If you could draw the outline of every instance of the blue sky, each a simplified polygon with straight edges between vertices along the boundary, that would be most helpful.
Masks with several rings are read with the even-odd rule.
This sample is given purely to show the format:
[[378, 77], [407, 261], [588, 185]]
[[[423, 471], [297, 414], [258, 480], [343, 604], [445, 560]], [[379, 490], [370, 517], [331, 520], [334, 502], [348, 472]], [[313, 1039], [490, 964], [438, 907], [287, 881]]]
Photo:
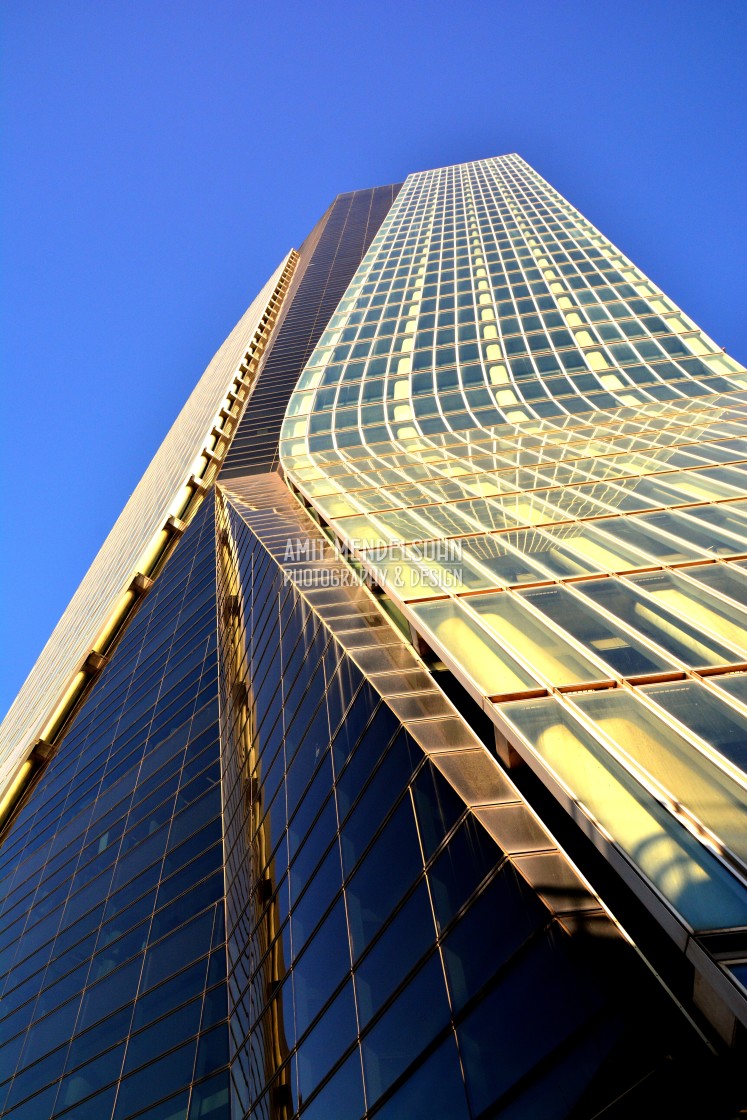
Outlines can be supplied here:
[[6, 0], [3, 6], [2, 327], [2, 419], [4, 484], [0, 489], [0, 632], [0, 714], [4, 713], [120, 510], [210, 357], [284, 254], [300, 242], [337, 192], [401, 180], [408, 172], [516, 150], [590, 218], [732, 355], [747, 362], [747, 329], [741, 280], [745, 248], [744, 58], [747, 53], [747, 5], [741, 0], [625, 0], [504, 0], [340, 2], [225, 0]]

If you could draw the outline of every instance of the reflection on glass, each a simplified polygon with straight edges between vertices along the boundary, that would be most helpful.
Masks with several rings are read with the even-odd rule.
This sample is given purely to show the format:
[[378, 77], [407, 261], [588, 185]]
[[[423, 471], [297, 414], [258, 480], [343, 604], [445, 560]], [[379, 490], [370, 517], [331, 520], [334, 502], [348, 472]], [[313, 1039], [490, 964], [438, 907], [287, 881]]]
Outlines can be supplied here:
[[742, 605], [747, 607], [747, 574], [737, 564], [715, 563], [702, 566], [693, 567], [686, 570], [687, 577], [705, 585], [714, 591]]
[[666, 532], [658, 532], [647, 524], [648, 518], [640, 517], [606, 519], [599, 524], [605, 535], [610, 535], [617, 541], [621, 541], [635, 548], [639, 548], [656, 560], [662, 563], [676, 563], [684, 560], [703, 558], [704, 550], [674, 538]]
[[[747, 716], [697, 681], [685, 681], [651, 686], [645, 691], [665, 710], [747, 774]], [[731, 678], [723, 678], [725, 683]]]
[[639, 640], [600, 614], [576, 595], [561, 587], [534, 589], [521, 593], [554, 622], [610, 665], [614, 673], [621, 676], [631, 676], [660, 671], [670, 667], [670, 663]]
[[727, 504], [711, 505], [693, 508], [687, 511], [692, 516], [708, 525], [733, 535], [739, 544], [738, 552], [747, 551], [747, 505], [743, 502], [731, 502]]
[[[561, 541], [564, 548], [572, 551], [586, 566], [586, 571], [617, 571], [641, 567], [652, 563], [651, 557], [644, 552], [606, 534], [600, 530], [607, 526], [608, 521], [604, 520], [600, 524], [600, 529], [587, 523], [545, 530], [547, 535], [555, 540]], [[584, 570], [579, 562], [579, 571]], [[641, 549], [645, 545], [641, 542]]]
[[449, 600], [417, 605], [412, 608], [414, 612], [436, 636], [439, 642], [456, 660], [473, 679], [487, 696], [514, 693], [538, 687], [537, 682], [528, 672], [481, 627], [471, 618], [458, 601]]
[[658, 803], [556, 699], [504, 705], [500, 713], [521, 732], [537, 753], [580, 803], [585, 806], [646, 877], [695, 929], [726, 928], [747, 923], [747, 891], [694, 836]]
[[575, 649], [556, 631], [534, 616], [518, 598], [502, 593], [470, 597], [468, 601], [470, 606], [477, 611], [499, 640], [507, 643], [529, 663], [535, 672], [555, 685], [562, 685], [576, 682], [604, 679], [606, 670]]
[[747, 615], [732, 603], [723, 603], [703, 588], [694, 586], [677, 573], [663, 572], [629, 577], [633, 582], [644, 591], [667, 605], [676, 616], [687, 619], [698, 628], [702, 627], [721, 638], [743, 652], [747, 647]]
[[475, 561], [489, 573], [494, 585], [503, 586], [539, 581], [547, 578], [548, 573], [539, 562], [541, 558], [534, 555], [534, 549], [526, 546], [535, 538], [532, 530], [503, 533], [500, 537], [482, 536], [465, 538], [459, 542], [463, 555]]
[[747, 673], [741, 673], [739, 674], [729, 674], [725, 676], [716, 678], [713, 682], [720, 689], [740, 701], [747, 707]]
[[404, 550], [394, 550], [393, 554], [383, 557], [376, 555], [373, 568], [374, 580], [403, 602], [431, 597], [440, 591], [461, 590], [466, 587], [491, 585], [487, 577], [455, 563], [451, 568], [433, 559], [421, 564], [411, 558]]
[[[693, 507], [685, 511], [665, 511], [644, 515], [639, 520], [696, 546], [703, 552], [711, 555], [729, 555], [738, 554], [741, 550], [735, 538], [715, 525], [703, 525], [691, 515], [699, 507]], [[724, 507], [714, 506], [701, 508], [718, 510]]]
[[747, 790], [732, 778], [664, 720], [648, 709], [633, 693], [617, 689], [578, 697], [576, 703], [611, 739], [660, 785], [747, 863], [747, 831], [744, 826], [747, 815]]
[[[688, 665], [709, 665], [739, 661], [741, 654], [732, 648], [710, 638], [677, 614], [644, 597], [618, 579], [599, 579], [580, 585], [581, 592], [625, 623]], [[657, 573], [651, 576], [638, 577], [640, 581], [649, 580], [652, 588], [666, 585], [667, 575]]]

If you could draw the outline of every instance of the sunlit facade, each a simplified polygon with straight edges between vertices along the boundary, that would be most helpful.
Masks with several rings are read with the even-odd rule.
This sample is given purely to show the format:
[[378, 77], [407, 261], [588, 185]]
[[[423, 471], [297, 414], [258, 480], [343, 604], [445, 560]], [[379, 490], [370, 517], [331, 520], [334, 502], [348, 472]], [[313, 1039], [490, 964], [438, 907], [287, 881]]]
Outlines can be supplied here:
[[744, 745], [747, 733], [747, 559], [747, 375], [623, 255], [516, 155], [410, 176], [305, 370], [289, 405], [280, 448], [287, 475], [402, 612], [414, 631], [489, 714], [499, 735], [548, 782], [562, 801], [589, 821], [595, 841], [680, 939], [747, 927], [747, 843]]
[[747, 1015], [747, 843], [745, 839], [747, 692], [746, 374], [517, 155], [409, 175], [405, 183], [339, 195], [300, 248], [288, 254], [208, 368], [78, 591], [0, 731], [0, 1114], [14, 1120], [462, 1120], [666, 1116], [730, 1120], [739, 1108]]

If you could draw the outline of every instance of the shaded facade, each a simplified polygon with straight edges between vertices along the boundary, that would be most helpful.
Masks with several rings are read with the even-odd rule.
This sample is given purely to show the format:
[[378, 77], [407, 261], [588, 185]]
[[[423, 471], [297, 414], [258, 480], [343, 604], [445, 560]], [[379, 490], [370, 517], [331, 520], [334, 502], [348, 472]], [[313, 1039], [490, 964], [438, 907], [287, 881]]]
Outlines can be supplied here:
[[743, 756], [739, 745], [747, 664], [739, 556], [741, 371], [516, 156], [412, 175], [404, 184], [339, 196], [298, 251], [290, 253], [235, 331], [229, 358], [197, 385], [207, 417], [188, 432], [152, 536], [99, 582], [132, 596], [122, 610], [115, 593], [99, 607], [106, 641], [60, 655], [55, 677], [43, 663], [25, 688], [32, 717], [23, 736], [9, 723], [0, 876], [0, 1110], [9, 1117], [211, 1118], [518, 1117], [732, 1116], [739, 1105], [744, 1012]]

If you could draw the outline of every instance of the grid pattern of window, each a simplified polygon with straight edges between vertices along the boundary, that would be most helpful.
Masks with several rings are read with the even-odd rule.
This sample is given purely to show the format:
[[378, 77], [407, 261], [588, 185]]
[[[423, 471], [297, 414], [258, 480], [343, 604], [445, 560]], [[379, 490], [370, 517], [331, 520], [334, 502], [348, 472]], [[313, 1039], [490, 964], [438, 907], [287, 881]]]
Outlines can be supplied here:
[[58, 1116], [78, 1120], [124, 1120], [147, 1109], [147, 1119], [228, 1120], [228, 1044], [217, 682], [215, 561], [212, 500], [203, 505], [146, 602], [133, 621], [59, 751], [17, 817], [0, 850], [0, 967], [2, 994], [0, 1030], [0, 1112], [13, 1120], [34, 1120]]
[[237, 430], [221, 470], [222, 480], [274, 469], [278, 461], [278, 440], [287, 403], [302, 370], [398, 192], [399, 184], [339, 195], [302, 245], [293, 283], [269, 351], [264, 360], [260, 379], [252, 395], [252, 406]]
[[[656, 1112], [661, 1094], [684, 1101], [696, 1089], [680, 1061], [702, 1076], [704, 1055], [630, 947], [577, 879], [496, 763], [477, 742], [394, 629], [383, 620], [369, 593], [356, 586], [297, 586], [304, 572], [347, 570], [276, 479], [240, 483], [219, 502], [222, 731], [233, 1117], [357, 1120], [364, 1117], [447, 1117], [595, 1115], [620, 1095]], [[287, 563], [288, 541], [312, 544], [312, 560]], [[669, 1080], [663, 1039], [678, 1073]]]
[[[484, 706], [502, 732], [570, 807], [579, 806], [635, 867], [653, 906], [686, 933], [747, 925], [747, 853], [742, 842], [747, 779], [740, 739], [747, 727], [747, 572], [739, 560], [747, 556], [747, 383], [743, 371], [573, 208], [516, 155], [410, 175], [298, 382], [282, 430], [281, 455], [288, 477], [402, 610], [412, 626]], [[431, 563], [434, 543], [452, 551]]]

